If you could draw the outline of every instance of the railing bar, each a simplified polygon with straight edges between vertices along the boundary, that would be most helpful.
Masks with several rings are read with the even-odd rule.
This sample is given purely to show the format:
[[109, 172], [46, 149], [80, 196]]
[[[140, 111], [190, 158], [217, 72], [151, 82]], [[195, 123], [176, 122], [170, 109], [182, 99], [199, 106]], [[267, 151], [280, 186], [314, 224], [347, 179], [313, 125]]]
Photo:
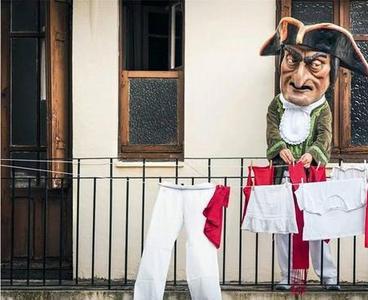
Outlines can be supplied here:
[[353, 285], [357, 284], [356, 283], [356, 236], [354, 236], [353, 239]]
[[243, 210], [242, 201], [243, 203], [243, 189], [242, 191], [243, 178], [244, 174], [243, 173], [243, 165], [244, 161], [241, 157], [240, 164], [240, 202], [239, 204], [240, 208], [239, 227], [239, 257], [238, 276], [238, 282], [239, 286], [241, 284], [242, 272], [242, 231], [241, 227]]
[[[226, 281], [226, 229], [227, 213], [227, 209], [225, 206], [223, 210], [224, 212], [224, 217], [223, 238], [223, 267], [222, 265], [223, 273], [223, 279], [222, 281], [224, 285]], [[227, 177], [225, 177], [224, 180], [224, 186], [227, 186]]]
[[127, 178], [126, 181], [126, 202], [125, 221], [125, 253], [124, 272], [124, 284], [127, 284], [128, 264], [128, 246], [129, 238], [128, 240], [129, 234], [129, 178]]
[[28, 181], [28, 203], [27, 210], [28, 208], [27, 219], [27, 286], [29, 286], [30, 282], [30, 258], [31, 252], [30, 254], [31, 244], [31, 199], [32, 195], [31, 184], [31, 178], [29, 178]]
[[63, 249], [63, 212], [64, 192], [64, 178], [61, 178], [61, 197], [60, 204], [59, 219], [60, 217], [59, 226], [59, 271], [59, 285], [62, 285], [62, 269]]
[[255, 238], [255, 283], [257, 286], [258, 282], [258, 251], [259, 237], [258, 233], [256, 233]]
[[[45, 177], [45, 182], [44, 197], [45, 195], [43, 206], [43, 273], [43, 285], [46, 285], [46, 269], [47, 241], [47, 215], [48, 205], [47, 207], [48, 201], [48, 186], [49, 182], [46, 178], [48, 177]], [[54, 180], [51, 178], [50, 184], [52, 184], [52, 180]]]
[[290, 285], [291, 269], [291, 234], [289, 234], [288, 237], [288, 279], [287, 277], [288, 281], [288, 285]]
[[113, 160], [111, 157], [110, 162], [110, 178], [109, 197], [109, 244], [108, 263], [108, 289], [111, 289], [111, 273], [112, 253], [112, 222], [113, 212], [112, 214], [113, 206]]
[[340, 280], [340, 238], [338, 238], [337, 241], [337, 284], [339, 284]]
[[75, 281], [76, 285], [78, 285], [79, 269], [79, 217], [80, 211], [79, 213], [80, 205], [80, 163], [80, 159], [78, 159], [77, 170], [77, 200], [76, 225], [76, 276]]
[[320, 276], [320, 284], [323, 285], [323, 277], [324, 273], [323, 275], [324, 265], [324, 243], [323, 245], [324, 241], [322, 239], [320, 242], [320, 249], [321, 247], [320, 256], [321, 271]]
[[272, 233], [272, 241], [271, 258], [271, 290], [274, 290], [274, 274], [275, 258], [275, 235], [276, 234]]
[[[174, 245], [174, 286], [176, 286], [177, 282], [177, 240], [175, 240]], [[176, 159], [175, 162], [175, 184], [178, 184], [178, 165], [178, 159]]]
[[146, 160], [147, 159], [143, 158], [143, 162], [142, 177], [141, 176], [142, 182], [142, 211], [141, 230], [141, 255], [143, 254], [144, 244], [144, 226], [145, 208], [145, 178], [146, 164]]
[[93, 285], [95, 284], [94, 280], [95, 274], [95, 236], [96, 218], [96, 196], [97, 184], [97, 180], [95, 177], [93, 180], [93, 206], [92, 225], [92, 254], [91, 261], [92, 259], [91, 274], [91, 284]]
[[14, 232], [15, 206], [15, 169], [12, 169], [12, 189], [11, 208], [11, 241], [10, 260], [10, 285], [13, 285], [13, 278], [14, 250]]

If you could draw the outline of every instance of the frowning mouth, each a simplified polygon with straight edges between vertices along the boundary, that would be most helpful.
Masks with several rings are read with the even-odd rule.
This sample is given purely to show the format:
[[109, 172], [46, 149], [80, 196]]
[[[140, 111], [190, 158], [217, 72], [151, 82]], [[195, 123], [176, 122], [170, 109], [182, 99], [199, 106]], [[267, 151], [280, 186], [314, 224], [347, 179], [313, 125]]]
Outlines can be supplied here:
[[300, 92], [304, 92], [309, 90], [311, 91], [313, 90], [311, 86], [305, 85], [300, 86], [302, 87], [298, 87], [292, 82], [290, 82], [290, 84], [296, 91]]

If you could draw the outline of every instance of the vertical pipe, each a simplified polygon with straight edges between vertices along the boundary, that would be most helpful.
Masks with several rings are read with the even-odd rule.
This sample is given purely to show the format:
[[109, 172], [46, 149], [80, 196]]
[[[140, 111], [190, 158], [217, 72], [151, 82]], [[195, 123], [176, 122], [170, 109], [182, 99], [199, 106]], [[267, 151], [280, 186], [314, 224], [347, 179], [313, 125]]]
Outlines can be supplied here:
[[128, 244], [129, 238], [128, 240], [129, 229], [128, 225], [129, 225], [129, 183], [129, 177], [127, 177], [126, 180], [126, 202], [125, 221], [125, 250], [124, 275], [124, 284], [127, 284], [127, 280], [128, 264]]
[[91, 284], [94, 285], [95, 269], [95, 235], [96, 215], [96, 191], [97, 181], [95, 176], [93, 179], [93, 206], [92, 225], [92, 255], [91, 259], [92, 259], [91, 279]]
[[80, 157], [77, 161], [77, 210], [76, 215], [77, 213], [76, 226], [76, 275], [75, 282], [77, 286], [78, 284], [79, 278], [78, 280], [79, 274], [79, 219], [80, 199], [80, 159], [81, 161]]
[[15, 208], [15, 170], [13, 166], [12, 171], [12, 188], [11, 207], [11, 241], [10, 260], [10, 285], [13, 285], [13, 277], [14, 257], [14, 228]]
[[108, 263], [108, 289], [111, 289], [111, 276], [112, 250], [112, 219], [113, 199], [113, 158], [110, 158], [110, 191], [109, 196], [110, 200], [109, 207], [109, 244]]

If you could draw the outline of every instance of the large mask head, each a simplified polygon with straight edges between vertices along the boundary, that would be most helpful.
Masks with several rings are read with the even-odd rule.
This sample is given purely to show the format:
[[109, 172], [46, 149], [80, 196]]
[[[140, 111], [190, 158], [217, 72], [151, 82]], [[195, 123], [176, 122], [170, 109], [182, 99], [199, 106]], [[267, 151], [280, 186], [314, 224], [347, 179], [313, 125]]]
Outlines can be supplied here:
[[283, 50], [284, 51], [280, 67], [280, 89], [286, 100], [300, 106], [306, 106], [320, 99], [326, 92], [330, 84], [331, 59], [331, 55], [326, 53], [310, 50], [304, 47], [288, 45], [284, 45]]
[[306, 106], [320, 99], [325, 93], [330, 85], [334, 83], [339, 65], [358, 73], [368, 76], [368, 65], [352, 36], [347, 30], [334, 24], [328, 23], [315, 24], [306, 26], [301, 22], [294, 18], [286, 17], [281, 19], [276, 31], [264, 44], [260, 52], [261, 55], [280, 55], [280, 88], [286, 100], [300, 106]]

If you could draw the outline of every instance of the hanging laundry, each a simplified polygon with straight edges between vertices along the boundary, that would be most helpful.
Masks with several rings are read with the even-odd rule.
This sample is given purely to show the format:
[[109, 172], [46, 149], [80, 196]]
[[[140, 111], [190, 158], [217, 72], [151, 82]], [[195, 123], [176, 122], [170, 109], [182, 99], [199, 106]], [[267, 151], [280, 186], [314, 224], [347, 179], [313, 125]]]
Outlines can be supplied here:
[[203, 214], [206, 218], [204, 229], [204, 233], [209, 240], [217, 247], [215, 248], [220, 248], [221, 239], [222, 233], [223, 211], [223, 207], [228, 207], [229, 198], [230, 192], [230, 187], [225, 186], [217, 185], [214, 194], [208, 204], [206, 208], [204, 209]]
[[147, 235], [144, 248], [134, 289], [134, 300], [161, 300], [163, 297], [172, 249], [175, 241], [184, 224], [187, 234], [186, 261], [187, 267], [186, 271], [188, 284], [192, 299], [210, 299], [217, 300], [221, 299], [221, 293], [219, 281], [217, 254], [217, 249], [202, 232], [206, 222], [203, 212], [216, 190], [215, 185], [207, 183], [190, 186], [185, 186], [168, 183], [161, 183], [157, 199], [154, 206], [151, 221]]
[[253, 186], [252, 189], [248, 206], [244, 221], [242, 225], [242, 229], [254, 232], [281, 233], [298, 233], [295, 216], [295, 211], [291, 183], [285, 183], [280, 185], [267, 185]]
[[302, 184], [295, 193], [297, 198], [299, 207], [304, 211], [304, 219], [303, 240], [317, 240], [350, 236], [356, 235], [364, 233], [364, 206], [366, 202], [366, 185], [363, 179], [360, 178], [356, 179], [351, 179], [311, 183]]
[[[242, 217], [242, 223], [243, 223], [247, 208], [250, 199], [251, 191], [251, 187], [255, 185], [257, 186], [260, 185], [272, 185], [274, 180], [274, 166], [270, 165], [272, 166], [248, 166], [248, 172], [247, 183], [243, 190], [245, 198], [244, 205], [244, 207]], [[252, 177], [252, 171], [254, 174], [254, 180]]]
[[[367, 164], [365, 163], [363, 164], [351, 167], [344, 167], [340, 166], [338, 167], [334, 167], [331, 174], [331, 178], [334, 180], [346, 179], [353, 178], [361, 178], [365, 180], [367, 183], [368, 179], [368, 171]], [[364, 245], [367, 249], [368, 247], [368, 191], [367, 194], [367, 199], [366, 203], [365, 212], [360, 212], [361, 214], [365, 214], [365, 230], [364, 228], [365, 234], [365, 240]], [[364, 207], [362, 207], [361, 210], [364, 211]]]

